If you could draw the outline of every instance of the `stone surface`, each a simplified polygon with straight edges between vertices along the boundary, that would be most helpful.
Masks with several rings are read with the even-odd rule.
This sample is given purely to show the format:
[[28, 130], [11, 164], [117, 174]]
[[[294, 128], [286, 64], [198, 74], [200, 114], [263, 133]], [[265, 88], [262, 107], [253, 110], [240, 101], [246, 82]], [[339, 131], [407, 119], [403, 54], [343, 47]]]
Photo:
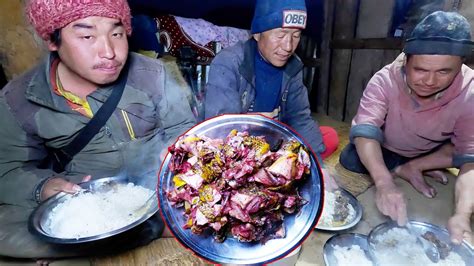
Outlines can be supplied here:
[[3, 36], [0, 39], [0, 62], [3, 66], [6, 76], [8, 80], [22, 73], [35, 65], [46, 52], [42, 40], [38, 38], [33, 34], [34, 30], [29, 26], [24, 17], [24, 1], [18, 0], [4, 0], [0, 2], [0, 36]]

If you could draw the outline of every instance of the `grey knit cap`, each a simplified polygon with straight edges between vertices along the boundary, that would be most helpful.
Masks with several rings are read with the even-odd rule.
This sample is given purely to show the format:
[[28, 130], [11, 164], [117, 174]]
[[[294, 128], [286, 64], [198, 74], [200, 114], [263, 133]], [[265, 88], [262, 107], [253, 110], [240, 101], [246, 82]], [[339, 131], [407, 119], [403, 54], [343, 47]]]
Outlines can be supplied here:
[[425, 17], [422, 21], [418, 23], [405, 43], [404, 52], [408, 54], [432, 54], [464, 56], [469, 56], [474, 48], [474, 43], [471, 39], [471, 28], [469, 23], [465, 17], [457, 13], [453, 12], [436, 11]]

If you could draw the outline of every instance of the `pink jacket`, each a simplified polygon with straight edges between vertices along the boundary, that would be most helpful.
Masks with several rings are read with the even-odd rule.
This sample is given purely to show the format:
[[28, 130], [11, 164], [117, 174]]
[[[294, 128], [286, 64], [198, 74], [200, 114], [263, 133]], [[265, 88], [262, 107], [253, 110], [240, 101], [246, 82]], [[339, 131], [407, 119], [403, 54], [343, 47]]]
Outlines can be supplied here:
[[350, 137], [365, 137], [379, 140], [384, 147], [405, 157], [414, 157], [430, 151], [446, 141], [451, 141], [455, 147], [455, 156], [453, 162], [456, 167], [468, 162], [474, 162], [474, 71], [465, 64], [449, 88], [444, 91], [441, 97], [427, 106], [421, 107], [409, 93], [402, 68], [405, 56], [403, 52], [394, 62], [377, 72], [370, 80], [361, 99], [358, 111], [352, 122]]

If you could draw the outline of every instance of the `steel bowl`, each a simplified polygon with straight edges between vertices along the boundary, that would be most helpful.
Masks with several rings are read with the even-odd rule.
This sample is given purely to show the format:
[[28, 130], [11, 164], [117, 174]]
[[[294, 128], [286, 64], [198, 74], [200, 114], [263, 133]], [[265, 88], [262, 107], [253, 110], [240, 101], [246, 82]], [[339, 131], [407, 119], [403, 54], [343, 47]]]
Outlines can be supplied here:
[[325, 244], [323, 248], [323, 255], [324, 261], [326, 266], [335, 266], [339, 265], [335, 256], [334, 253], [335, 252], [334, 247], [337, 245], [343, 247], [350, 247], [353, 245], [358, 245], [365, 253], [368, 259], [372, 261], [369, 253], [368, 248], [367, 236], [365, 235], [353, 233], [344, 233], [342, 234], [337, 234], [328, 239]]
[[[352, 220], [351, 220], [344, 224], [335, 226], [327, 225], [320, 223], [317, 224], [315, 228], [321, 230], [338, 232], [347, 230], [353, 227], [358, 224], [362, 217], [363, 212], [363, 208], [359, 201], [351, 193], [346, 190], [342, 188], [338, 188], [341, 192], [341, 194], [349, 199], [349, 204], [351, 204], [355, 211], [355, 215]], [[324, 213], [324, 209], [323, 207], [323, 211]]]
[[[412, 221], [407, 221], [411, 224], [410, 233], [421, 235], [428, 231], [433, 232], [439, 240], [451, 246], [452, 250], [451, 252], [455, 252], [459, 254], [467, 266], [468, 265], [474, 265], [474, 251], [466, 241], [458, 245], [451, 244], [450, 237], [447, 229], [439, 227], [439, 226], [424, 222]], [[390, 221], [381, 224], [372, 229], [368, 236], [369, 253], [374, 261], [377, 261], [377, 247], [378, 243], [376, 237], [385, 233], [389, 230], [396, 227], [403, 228], [407, 228], [398, 226], [396, 222]]]
[[[41, 203], [32, 213], [29, 218], [28, 228], [30, 232], [46, 242], [61, 244], [71, 244], [88, 242], [102, 239], [113, 236], [131, 229], [145, 221], [158, 211], [157, 197], [153, 197], [152, 201], [144, 203], [147, 207], [137, 210], [137, 220], [121, 228], [112, 231], [106, 232], [96, 235], [78, 238], [63, 238], [59, 237], [47, 227], [47, 222], [52, 210], [58, 205], [71, 198], [73, 195], [61, 192]], [[132, 183], [136, 185], [142, 186], [152, 190], [156, 190], [156, 177], [156, 173], [149, 173], [151, 174], [139, 178], [119, 176], [102, 178], [79, 184], [85, 190], [93, 193], [96, 192], [106, 192], [112, 189], [119, 184], [125, 184]]]
[[[206, 232], [200, 235], [194, 234], [190, 231], [182, 228], [186, 222], [183, 210], [173, 207], [166, 197], [166, 192], [174, 187], [172, 180], [173, 175], [168, 166], [171, 157], [169, 153], [164, 161], [160, 172], [159, 187], [159, 200], [160, 210], [169, 228], [179, 241], [186, 247], [202, 258], [216, 263], [227, 264], [244, 264], [249, 265], [266, 263], [283, 257], [299, 246], [312, 231], [321, 212], [321, 173], [314, 155], [310, 154], [311, 162], [311, 173], [299, 189], [301, 196], [309, 202], [301, 208], [299, 213], [285, 216], [284, 223], [286, 230], [286, 237], [281, 239], [271, 239], [264, 244], [258, 243], [243, 243], [234, 238], [230, 237], [220, 244], [216, 242], [211, 233]], [[303, 143], [302, 139], [290, 129], [283, 124], [260, 115], [222, 115], [203, 122], [194, 127], [186, 133], [213, 138], [225, 138], [231, 130], [246, 131], [255, 136], [264, 136], [271, 146], [282, 139], [284, 140], [295, 139]]]

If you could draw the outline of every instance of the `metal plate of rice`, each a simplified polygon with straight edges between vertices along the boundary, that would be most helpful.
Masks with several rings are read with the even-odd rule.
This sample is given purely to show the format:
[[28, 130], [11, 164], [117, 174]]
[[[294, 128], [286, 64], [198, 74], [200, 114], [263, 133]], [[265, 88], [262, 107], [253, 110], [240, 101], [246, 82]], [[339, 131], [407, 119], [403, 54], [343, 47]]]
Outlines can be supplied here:
[[[350, 210], [349, 214], [346, 219], [342, 222], [336, 222], [332, 221], [332, 215], [328, 215], [328, 210], [324, 210], [327, 208], [332, 208], [336, 211], [338, 211], [335, 207], [334, 202], [326, 202], [326, 198], [325, 200], [322, 213], [318, 223], [315, 228], [321, 230], [339, 232], [352, 228], [359, 223], [362, 217], [363, 212], [363, 208], [359, 201], [351, 193], [346, 190], [342, 188], [337, 188], [342, 197], [345, 197], [348, 202]], [[328, 195], [328, 192], [325, 192], [325, 195]]]
[[[474, 251], [465, 240], [461, 245], [451, 244], [449, 234], [447, 230], [438, 226], [429, 223], [414, 221], [409, 221], [413, 229], [408, 232], [406, 227], [400, 227], [392, 221], [381, 224], [374, 228], [370, 233], [368, 237], [369, 252], [373, 260], [380, 265], [387, 265], [385, 262], [389, 261], [389, 264], [401, 264], [406, 265], [410, 264], [431, 265], [466, 265], [474, 265]], [[416, 243], [416, 235], [421, 235], [431, 231], [441, 244], [446, 245], [450, 250], [447, 256], [443, 258], [436, 264], [430, 261], [423, 251], [421, 245]]]
[[[143, 206], [142, 208], [136, 209], [135, 213], [122, 213], [126, 216], [125, 224], [119, 228], [89, 235], [84, 234], [83, 236], [79, 235], [75, 237], [64, 237], [64, 235], [53, 230], [50, 228], [57, 228], [52, 226], [52, 220], [55, 219], [54, 215], [57, 215], [55, 207], [69, 203], [73, 197], [78, 197], [78, 194], [74, 195], [61, 192], [41, 203], [30, 215], [28, 228], [31, 233], [48, 242], [62, 244], [69, 244], [89, 242], [106, 238], [126, 231], [140, 224], [157, 212], [158, 210], [157, 198], [153, 193], [156, 187], [156, 173], [150, 173], [149, 175], [136, 178], [119, 176], [115, 177], [109, 177], [93, 180], [79, 185], [89, 193], [97, 195], [111, 195], [105, 193], [110, 193], [128, 184], [132, 187], [139, 188], [142, 192], [146, 187], [146, 192], [153, 194], [153, 198], [149, 202], [140, 198], [140, 202], [135, 202], [133, 206]], [[89, 221], [93, 221], [95, 217], [88, 216]], [[89, 208], [86, 215], [93, 215]], [[123, 199], [128, 202], [131, 199]], [[86, 208], [92, 206], [83, 206]], [[132, 206], [128, 203], [127, 206]]]
[[[299, 246], [313, 230], [317, 219], [321, 212], [320, 200], [321, 192], [321, 174], [315, 158], [311, 153], [310, 157], [311, 163], [310, 174], [299, 188], [300, 195], [308, 201], [297, 214], [286, 215], [283, 221], [287, 235], [283, 238], [269, 240], [264, 244], [257, 242], [240, 242], [235, 238], [229, 237], [221, 243], [215, 241], [212, 233], [206, 232], [200, 235], [194, 234], [188, 229], [183, 229], [186, 219], [182, 210], [173, 206], [166, 196], [167, 192], [174, 187], [172, 179], [174, 175], [169, 169], [171, 155], [168, 154], [162, 166], [159, 182], [159, 200], [160, 210], [169, 228], [180, 242], [200, 257], [213, 262], [222, 264], [261, 265], [283, 257]], [[232, 130], [247, 131], [253, 136], [265, 136], [267, 142], [272, 145], [281, 140], [285, 141], [293, 139], [303, 143], [300, 137], [287, 127], [278, 122], [260, 115], [222, 115], [208, 120], [199, 124], [185, 134], [194, 134], [211, 138], [219, 138], [224, 139]]]
[[[370, 265], [370, 263], [373, 263], [368, 252], [368, 247], [367, 236], [365, 235], [353, 233], [344, 233], [342, 234], [337, 234], [328, 239], [325, 244], [323, 248], [323, 253], [324, 261], [326, 266], [351, 265]], [[340, 261], [337, 259], [342, 257], [345, 261]]]

